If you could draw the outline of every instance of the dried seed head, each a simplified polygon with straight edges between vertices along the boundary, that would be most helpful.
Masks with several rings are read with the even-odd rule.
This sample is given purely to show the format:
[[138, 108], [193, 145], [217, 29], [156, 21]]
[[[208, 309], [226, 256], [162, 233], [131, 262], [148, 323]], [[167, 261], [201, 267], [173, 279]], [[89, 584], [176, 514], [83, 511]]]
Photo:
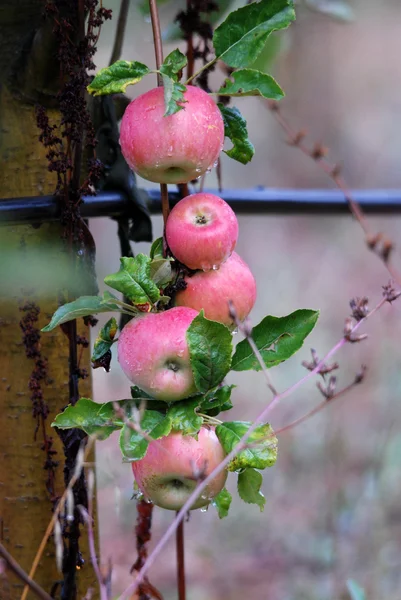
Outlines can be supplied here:
[[350, 300], [350, 305], [352, 312], [352, 317], [357, 321], [361, 320], [367, 316], [369, 312], [368, 301], [368, 297], [363, 297], [361, 298], [357, 297]]

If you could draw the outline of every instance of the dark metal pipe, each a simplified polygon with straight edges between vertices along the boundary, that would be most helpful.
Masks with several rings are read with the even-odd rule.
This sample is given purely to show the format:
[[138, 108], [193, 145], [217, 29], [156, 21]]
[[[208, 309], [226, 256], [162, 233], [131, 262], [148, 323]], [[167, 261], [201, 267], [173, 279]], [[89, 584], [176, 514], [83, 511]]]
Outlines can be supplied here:
[[[282, 189], [260, 189], [247, 190], [226, 190], [220, 194], [214, 190], [209, 190], [219, 195], [227, 201], [237, 213], [265, 213], [286, 215], [303, 213], [320, 215], [348, 213], [348, 205], [341, 191], [316, 189], [308, 190]], [[20, 224], [25, 223], [37, 224], [42, 222], [59, 220], [61, 213], [61, 208], [56, 197], [50, 196], [39, 196], [20, 198], [0, 199], [0, 225]], [[123, 193], [117, 192], [101, 192], [96, 196], [86, 196], [81, 206], [81, 214], [84, 218], [105, 217], [119, 217], [130, 214], [130, 205]], [[401, 190], [353, 190], [352, 195], [365, 212], [380, 214], [401, 214]], [[161, 201], [159, 189], [150, 189], [148, 193], [148, 208], [153, 213], [161, 213]], [[179, 200], [178, 192], [170, 192], [169, 196], [172, 206]]]

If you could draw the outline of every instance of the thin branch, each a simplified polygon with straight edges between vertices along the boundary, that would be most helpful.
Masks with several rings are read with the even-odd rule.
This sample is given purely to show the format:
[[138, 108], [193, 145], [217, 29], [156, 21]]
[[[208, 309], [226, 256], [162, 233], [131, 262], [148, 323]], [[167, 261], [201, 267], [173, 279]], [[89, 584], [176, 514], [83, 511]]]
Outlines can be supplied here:
[[270, 110], [279, 124], [288, 136], [288, 143], [292, 146], [299, 149], [302, 153], [310, 158], [318, 165], [321, 170], [327, 174], [342, 192], [349, 206], [351, 212], [360, 225], [365, 235], [365, 240], [368, 247], [371, 250], [381, 259], [391, 276], [401, 286], [401, 273], [390, 262], [390, 256], [394, 247], [393, 242], [381, 234], [374, 233], [370, 228], [368, 221], [360, 206], [353, 197], [341, 172], [340, 165], [329, 162], [326, 157], [328, 150], [320, 144], [316, 143], [311, 149], [304, 141], [306, 134], [305, 130], [294, 131], [283, 115], [277, 102], [272, 101], [268, 101], [267, 105]]
[[6, 562], [8, 566], [14, 573], [17, 577], [25, 583], [27, 587], [31, 589], [35, 594], [35, 595], [43, 600], [52, 600], [51, 596], [40, 586], [28, 576], [26, 572], [22, 568], [16, 560], [12, 557], [0, 542], [0, 556], [2, 556]]
[[[187, 58], [187, 77], [188, 79], [192, 77], [194, 73], [194, 67], [195, 63], [194, 56], [193, 35], [193, 31], [188, 31], [187, 44], [187, 50], [186, 54]], [[191, 11], [191, 0], [186, 0], [187, 14]]]
[[124, 39], [127, 20], [129, 10], [129, 6], [130, 0], [121, 0], [121, 2], [115, 37], [114, 41], [113, 48], [110, 60], [110, 65], [119, 60], [121, 56]]
[[309, 419], [322, 410], [330, 404], [335, 400], [343, 396], [362, 381], [356, 378], [353, 382], [329, 398], [324, 400], [308, 412], [287, 425], [274, 431], [273, 435], [278, 435], [293, 429], [297, 426], [301, 424]]
[[187, 85], [197, 77], [205, 70], [209, 68], [218, 61], [216, 57], [214, 58], [204, 65], [196, 72], [190, 77], [186, 80], [185, 85]]
[[170, 211], [168, 193], [168, 189], [167, 184], [160, 184], [161, 195], [162, 211], [164, 225], [166, 224], [168, 216]]
[[92, 522], [92, 515], [81, 505], [79, 505], [78, 508], [83, 519], [87, 527], [88, 533], [89, 551], [93, 568], [99, 585], [100, 593], [100, 600], [109, 600], [107, 589], [104, 579], [100, 571], [97, 559], [96, 552]]
[[[163, 52], [161, 32], [159, 17], [156, 0], [149, 0], [149, 4], [154, 43], [156, 66], [157, 70], [159, 70], [163, 62]], [[158, 85], [162, 87], [162, 79], [160, 74], [158, 74]]]
[[[80, 477], [83, 464], [86, 460], [91, 450], [96, 439], [95, 435], [89, 437], [88, 442], [80, 460], [78, 461], [79, 451], [77, 455], [77, 461], [74, 473], [70, 480], [68, 485], [55, 509], [53, 514], [37, 552], [29, 574], [30, 579], [33, 579], [38, 565], [46, 546], [48, 540], [54, 528], [57, 519], [61, 511], [63, 510], [67, 500], [68, 494]], [[29, 585], [26, 585], [21, 596], [21, 600], [26, 600], [29, 589]]]
[[[122, 419], [124, 423], [128, 428], [142, 436], [146, 440], [150, 443], [158, 445], [158, 441], [153, 438], [145, 431], [140, 427], [140, 416], [141, 408], [137, 412], [137, 416], [134, 411], [132, 416], [134, 420], [128, 418], [125, 411], [118, 403], [119, 402], [113, 401], [113, 408], [116, 416]], [[167, 454], [171, 457], [172, 453], [159, 444], [159, 449]]]
[[[174, 520], [169, 526], [164, 534], [145, 563], [134, 582], [124, 591], [118, 600], [127, 600], [130, 596], [137, 588], [156, 559], [171, 537], [177, 530], [178, 526], [199, 496], [207, 487], [216, 476], [226, 468], [233, 458], [235, 458], [244, 448], [248, 439], [258, 426], [265, 421], [272, 409], [279, 401], [288, 396], [308, 381], [311, 377], [319, 372], [321, 366], [344, 345], [348, 342], [345, 336], [336, 344], [316, 366], [313, 370], [308, 372], [304, 377], [280, 394], [276, 395], [259, 415], [251, 426], [235, 447], [223, 460], [205, 479], [201, 481], [180, 510]], [[389, 302], [388, 298], [384, 297], [364, 318], [357, 322], [350, 333], [354, 334], [364, 322], [382, 307], [384, 303]]]
[[186, 600], [186, 588], [185, 573], [184, 550], [184, 523], [182, 519], [176, 531], [176, 545], [177, 567], [178, 598], [178, 600]]
[[[159, 17], [156, 0], [149, 0], [149, 3], [151, 19], [155, 51], [156, 67], [158, 71], [163, 63], [163, 50]], [[165, 226], [170, 211], [169, 204], [167, 184], [160, 184], [163, 220]], [[163, 85], [163, 81], [159, 72], [157, 76], [158, 85], [159, 87]], [[164, 254], [166, 254], [167, 247], [165, 239], [164, 235]]]
[[228, 303], [230, 317], [233, 319], [239, 331], [241, 331], [246, 338], [252, 350], [260, 365], [265, 377], [268, 387], [272, 393], [274, 398], [278, 394], [273, 384], [264, 362], [262, 356], [253, 339], [251, 334], [252, 328], [248, 319], [243, 322], [239, 319], [233, 303], [230, 299]]

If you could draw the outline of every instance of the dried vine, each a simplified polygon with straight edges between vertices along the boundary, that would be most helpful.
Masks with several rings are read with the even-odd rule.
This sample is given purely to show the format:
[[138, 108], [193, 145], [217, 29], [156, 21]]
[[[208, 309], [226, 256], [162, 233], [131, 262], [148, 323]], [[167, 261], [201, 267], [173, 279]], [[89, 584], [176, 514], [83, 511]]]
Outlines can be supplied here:
[[32, 415], [36, 422], [34, 438], [36, 440], [39, 429], [41, 429], [43, 442], [41, 448], [45, 453], [46, 456], [43, 467], [47, 473], [46, 486], [50, 499], [53, 504], [58, 500], [55, 490], [55, 474], [58, 463], [54, 458], [57, 453], [53, 446], [53, 437], [48, 435], [46, 427], [49, 408], [44, 398], [42, 386], [48, 380], [48, 361], [41, 353], [40, 341], [41, 335], [37, 324], [40, 312], [39, 306], [33, 302], [26, 302], [19, 309], [25, 314], [20, 321], [19, 325], [22, 331], [22, 339], [25, 350], [26, 357], [34, 361], [34, 366], [28, 384], [31, 393], [32, 409]]
[[[86, 101], [86, 88], [90, 81], [88, 71], [95, 68], [93, 61], [101, 26], [105, 20], [111, 18], [111, 11], [98, 6], [98, 0], [79, 0], [72, 2], [65, 0], [49, 0], [44, 7], [45, 18], [53, 23], [53, 34], [57, 43], [57, 57], [61, 84], [56, 100], [61, 116], [60, 123], [51, 123], [44, 107], [38, 106], [36, 110], [37, 124], [41, 132], [39, 138], [47, 150], [48, 170], [56, 174], [57, 180], [55, 192], [62, 210], [61, 222], [63, 239], [76, 271], [82, 273], [88, 283], [89, 293], [97, 292], [94, 264], [95, 256], [95, 244], [87, 225], [80, 215], [80, 207], [83, 195], [94, 194], [96, 185], [102, 173], [102, 163], [96, 158], [95, 145], [95, 133]], [[72, 522], [66, 521], [63, 526], [63, 582], [61, 588], [61, 600], [73, 600], [77, 597], [76, 572], [84, 563], [79, 547], [80, 527], [83, 520], [78, 508], [74, 508], [74, 518]], [[76, 320], [62, 327], [69, 340], [69, 403], [75, 404], [79, 398], [78, 381], [87, 377], [88, 373], [80, 367], [79, 345], [83, 348], [88, 347], [88, 339], [77, 336]], [[69, 432], [57, 431], [63, 443], [65, 457], [64, 480], [67, 487], [74, 473], [78, 451], [85, 435], [76, 429]], [[87, 488], [82, 472], [73, 488], [74, 506], [81, 505], [87, 507]], [[86, 177], [82, 179], [82, 164], [86, 161]], [[65, 302], [68, 298], [62, 297], [60, 302]]]

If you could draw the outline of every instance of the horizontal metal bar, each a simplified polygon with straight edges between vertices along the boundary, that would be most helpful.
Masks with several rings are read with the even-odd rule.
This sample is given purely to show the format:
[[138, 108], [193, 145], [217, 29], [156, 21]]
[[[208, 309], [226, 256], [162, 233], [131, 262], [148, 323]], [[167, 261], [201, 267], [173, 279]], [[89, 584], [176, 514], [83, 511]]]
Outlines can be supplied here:
[[[347, 213], [348, 205], [341, 191], [316, 189], [308, 190], [257, 188], [250, 190], [226, 190], [221, 193], [211, 190], [207, 190], [220, 196], [227, 201], [237, 213], [265, 213], [286, 215], [306, 213], [319, 215]], [[61, 215], [61, 207], [56, 197], [50, 196], [0, 199], [0, 225], [23, 223], [38, 223], [58, 220]], [[121, 192], [101, 192], [96, 196], [86, 196], [81, 206], [81, 215], [85, 218], [103, 217], [107, 216], [116, 218], [130, 215], [130, 202]], [[380, 214], [401, 214], [401, 190], [371, 190], [352, 190], [352, 196], [366, 212]], [[159, 189], [147, 190], [149, 196], [148, 205], [151, 213], [161, 213], [161, 201]], [[173, 206], [179, 199], [178, 192], [173, 192], [168, 195]]]

